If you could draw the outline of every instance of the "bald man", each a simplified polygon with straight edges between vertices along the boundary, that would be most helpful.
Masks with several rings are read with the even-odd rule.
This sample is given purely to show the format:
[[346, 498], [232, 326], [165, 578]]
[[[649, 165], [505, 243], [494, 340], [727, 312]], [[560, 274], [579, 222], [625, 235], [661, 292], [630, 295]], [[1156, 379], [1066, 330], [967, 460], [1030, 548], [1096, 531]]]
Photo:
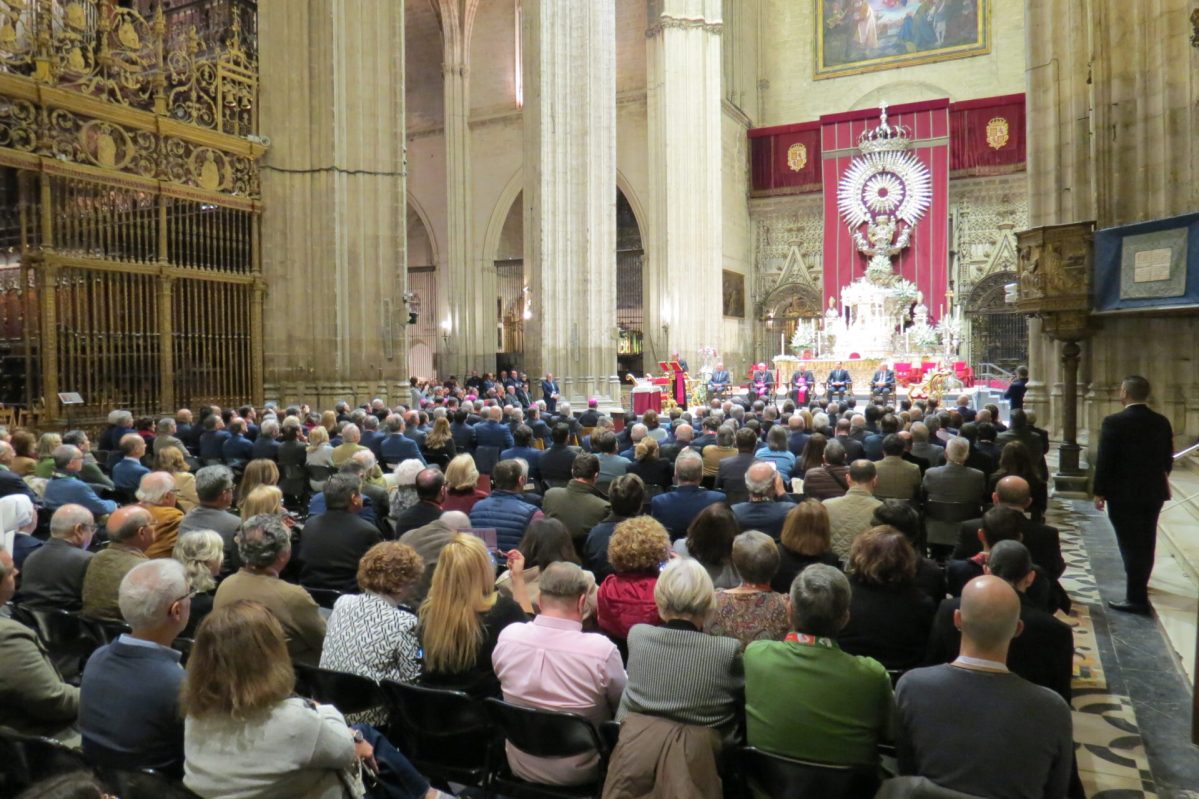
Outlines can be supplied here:
[[940, 787], [976, 796], [1033, 797], [1064, 797], [1068, 792], [1073, 754], [1071, 709], [1059, 695], [1009, 672], [1007, 662], [1010, 643], [1022, 630], [1020, 598], [1012, 585], [997, 576], [987, 575], [972, 580], [963, 589], [960, 608], [954, 612], [954, 624], [961, 632], [960, 654], [953, 663], [908, 671], [899, 681], [896, 692], [898, 715], [897, 749], [900, 774], [923, 776]]

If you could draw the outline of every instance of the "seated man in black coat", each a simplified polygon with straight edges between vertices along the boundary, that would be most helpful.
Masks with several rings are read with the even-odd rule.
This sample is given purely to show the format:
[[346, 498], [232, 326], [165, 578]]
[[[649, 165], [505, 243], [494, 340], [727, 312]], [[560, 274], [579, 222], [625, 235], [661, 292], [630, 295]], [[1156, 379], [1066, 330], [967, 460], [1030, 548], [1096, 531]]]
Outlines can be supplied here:
[[539, 464], [540, 476], [543, 481], [564, 485], [572, 479], [572, 468], [575, 456], [580, 452], [579, 448], [568, 446], [566, 442], [570, 435], [570, 426], [564, 422], [558, 422], [553, 427], [551, 433], [552, 442], [549, 448], [542, 453]]
[[395, 521], [396, 536], [401, 536], [408, 531], [428, 524], [440, 518], [445, 494], [445, 477], [439, 468], [425, 468], [417, 474], [415, 486], [418, 499], [418, 503], [404, 511]]
[[362, 505], [361, 478], [349, 473], [337, 473], [326, 482], [323, 490], [327, 511], [305, 523], [302, 538], [300, 583], [306, 586], [350, 592], [358, 591], [356, 579], [359, 561], [368, 549], [383, 540], [377, 527], [357, 515]]
[[[970, 580], [983, 575], [990, 551], [999, 541], [1008, 540], [1019, 541], [1025, 519], [1021, 512], [1012, 508], [997, 505], [983, 514], [981, 526], [976, 533], [982, 545], [982, 551], [970, 558], [950, 560], [946, 566], [946, 579], [948, 592], [955, 597], [960, 597], [963, 588]], [[1048, 594], [1048, 586], [1037, 586], [1036, 591], [1038, 600]], [[1045, 603], [1038, 601], [1037, 605], [1043, 607]]]
[[719, 461], [717, 475], [715, 483], [716, 488], [723, 491], [732, 491], [735, 496], [744, 493], [746, 484], [745, 477], [750, 466], [754, 461], [754, 454], [758, 446], [758, 439], [756, 433], [748, 427], [742, 427], [737, 430], [734, 440], [739, 455], [724, 458]]
[[[1007, 663], [1012, 672], [1034, 683], [1055, 691], [1067, 701], [1071, 701], [1071, 685], [1074, 645], [1071, 628], [1036, 606], [1026, 594], [1035, 579], [1035, 573], [1029, 551], [1022, 543], [1012, 540], [1006, 540], [994, 544], [984, 570], [1009, 582], [1019, 594], [1021, 604], [1020, 617], [1023, 631], [1011, 642]], [[948, 598], [942, 602], [934, 621], [926, 659], [928, 666], [951, 662], [958, 657], [961, 635], [954, 622], [954, 612], [960, 608], [960, 598]]]
[[[1014, 475], [1000, 478], [991, 497], [995, 506], [1014, 509], [1021, 512], [1020, 539], [1028, 549], [1035, 565], [1042, 569], [1056, 581], [1064, 571], [1065, 563], [1061, 553], [1059, 530], [1033, 521], [1024, 514], [1032, 503], [1029, 484], [1024, 478]], [[959, 541], [953, 553], [954, 559], [966, 559], [975, 555], [983, 549], [976, 533], [981, 525], [982, 519], [972, 519], [962, 523], [959, 532]]]

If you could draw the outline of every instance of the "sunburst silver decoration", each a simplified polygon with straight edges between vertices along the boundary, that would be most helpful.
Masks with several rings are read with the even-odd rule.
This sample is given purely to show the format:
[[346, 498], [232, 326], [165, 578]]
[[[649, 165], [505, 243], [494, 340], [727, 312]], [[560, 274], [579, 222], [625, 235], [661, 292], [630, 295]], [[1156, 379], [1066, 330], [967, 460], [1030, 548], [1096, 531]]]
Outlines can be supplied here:
[[926, 166], [912, 153], [901, 151], [866, 153], [855, 158], [841, 179], [838, 190], [838, 206], [841, 216], [850, 227], [855, 229], [881, 215], [887, 215], [914, 226], [927, 210], [931, 201], [931, 176]]

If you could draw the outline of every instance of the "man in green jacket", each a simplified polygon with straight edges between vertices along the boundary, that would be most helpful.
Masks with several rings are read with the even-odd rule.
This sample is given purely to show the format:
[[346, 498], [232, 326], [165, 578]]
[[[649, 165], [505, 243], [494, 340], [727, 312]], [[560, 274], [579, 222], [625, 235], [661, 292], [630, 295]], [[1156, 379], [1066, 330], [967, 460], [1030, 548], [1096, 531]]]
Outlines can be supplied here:
[[542, 505], [543, 511], [547, 517], [560, 520], [571, 534], [577, 552], [582, 556], [585, 540], [592, 527], [608, 515], [611, 506], [607, 498], [596, 486], [600, 468], [598, 457], [592, 453], [581, 453], [575, 457], [572, 466], [572, 478], [566, 487], [553, 488], [546, 492]]

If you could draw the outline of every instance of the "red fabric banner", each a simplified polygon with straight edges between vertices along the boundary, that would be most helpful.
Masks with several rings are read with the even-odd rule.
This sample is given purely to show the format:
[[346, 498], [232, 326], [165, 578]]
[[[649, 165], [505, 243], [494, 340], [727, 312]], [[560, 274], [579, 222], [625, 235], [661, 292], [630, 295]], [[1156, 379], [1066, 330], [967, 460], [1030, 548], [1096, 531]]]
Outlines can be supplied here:
[[[930, 320], [935, 322], [941, 314], [948, 285], [949, 185], [950, 159], [949, 101], [942, 100], [895, 106], [888, 109], [889, 123], [908, 127], [914, 142], [910, 150], [930, 170], [932, 194], [929, 207], [913, 229], [909, 245], [895, 260], [896, 271], [918, 287], [930, 312]], [[864, 274], [869, 259], [857, 250], [848, 227], [841, 217], [838, 207], [838, 183], [859, 152], [858, 143], [860, 135], [880, 124], [879, 110], [874, 109], [821, 117], [824, 200], [823, 286], [825, 308], [830, 298], [836, 298], [840, 309], [840, 290]]]
[[1025, 98], [1022, 94], [956, 103], [950, 106], [951, 144], [951, 170], [954, 177], [1002, 174], [1023, 170], [1026, 158]]
[[820, 122], [753, 130], [749, 131], [752, 169], [752, 185], [755, 192], [762, 194], [815, 192], [821, 189], [821, 179]]

